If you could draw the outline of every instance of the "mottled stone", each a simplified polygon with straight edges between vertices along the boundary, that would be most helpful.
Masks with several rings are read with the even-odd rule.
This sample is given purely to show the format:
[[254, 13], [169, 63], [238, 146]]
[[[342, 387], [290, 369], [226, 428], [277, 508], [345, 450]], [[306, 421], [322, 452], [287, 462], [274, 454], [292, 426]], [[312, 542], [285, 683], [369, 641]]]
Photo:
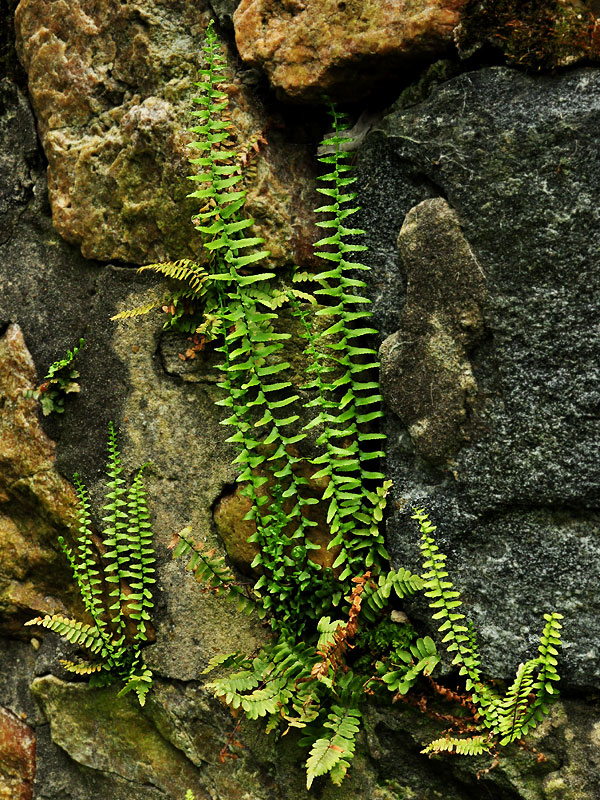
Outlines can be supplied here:
[[[116, 689], [90, 689], [83, 684], [65, 683], [52, 676], [34, 680], [32, 689], [50, 724], [52, 741], [66, 751], [75, 762], [98, 771], [113, 773], [126, 780], [142, 786], [148, 784], [171, 797], [183, 797], [187, 788], [198, 785], [197, 771], [181, 752], [162, 737], [150, 720], [143, 715], [136, 701], [130, 697], [120, 699], [116, 697]], [[196, 790], [197, 800], [208, 800], [209, 793]]]
[[0, 529], [0, 623], [5, 629], [18, 630], [22, 622], [34, 613], [65, 611], [60, 592], [73, 596], [68, 589], [68, 566], [58, 546], [57, 536], [76, 529], [76, 496], [72, 487], [55, 469], [55, 446], [41, 428], [36, 401], [25, 396], [25, 392], [34, 388], [36, 380], [35, 367], [18, 325], [10, 324], [0, 342]]
[[[359, 158], [361, 217], [371, 249], [370, 289], [377, 318], [385, 332], [401, 331], [406, 313], [402, 260], [395, 241], [409, 210], [428, 197], [441, 195], [456, 214], [463, 234], [485, 276], [485, 295], [481, 307], [484, 334], [468, 356], [479, 399], [470, 411], [469, 436], [446, 469], [440, 469], [416, 449], [406, 425], [392, 413], [388, 414], [388, 473], [395, 483], [387, 534], [395, 563], [418, 569], [418, 533], [410, 516], [411, 505], [426, 506], [437, 526], [441, 549], [448, 554], [448, 571], [467, 599], [467, 611], [480, 631], [484, 670], [508, 678], [523, 659], [534, 654], [544, 612], [555, 609], [565, 613], [565, 648], [559, 665], [568, 685], [591, 686], [600, 683], [600, 614], [596, 586], [600, 580], [599, 536], [600, 342], [596, 317], [600, 290], [597, 254], [600, 243], [600, 213], [596, 199], [600, 184], [598, 117], [600, 113], [600, 72], [589, 68], [551, 77], [533, 77], [505, 68], [491, 68], [465, 74], [438, 86], [422, 104], [393, 111], [370, 136]], [[426, 607], [410, 611], [428, 625]], [[432, 365], [424, 361], [421, 381], [426, 384]], [[478, 274], [467, 258], [466, 275]], [[446, 425], [442, 403], [439, 424]], [[423, 288], [425, 308], [431, 295]]]
[[381, 379], [387, 404], [398, 416], [407, 429], [417, 452], [425, 459], [437, 463], [447, 462], [469, 438], [468, 421], [477, 396], [477, 385], [469, 358], [469, 351], [476, 346], [483, 333], [481, 308], [484, 294], [482, 270], [460, 230], [458, 218], [444, 199], [425, 200], [408, 212], [397, 240], [406, 274], [407, 296], [398, 331], [384, 341], [380, 349]]
[[0, 705], [0, 800], [31, 800], [33, 796], [33, 781], [35, 773], [35, 748], [36, 740], [34, 731], [10, 711]]
[[[441, 724], [412, 708], [404, 706], [393, 713], [372, 707], [366, 712], [369, 750], [371, 756], [397, 793], [394, 797], [408, 797], [412, 800], [448, 800], [486, 797], [502, 799], [541, 800], [596, 800], [600, 790], [599, 749], [597, 740], [598, 714], [595, 708], [577, 700], [564, 700], [553, 706], [549, 714], [527, 738], [525, 747], [515, 744], [500, 749], [498, 764], [490, 770], [493, 760], [491, 755], [458, 759], [454, 756], [439, 756], [427, 759], [418, 755], [423, 746], [440, 735]], [[455, 710], [447, 704], [436, 705], [436, 710], [447, 713]]]
[[282, 3], [271, 0], [241, 0], [234, 16], [236, 41], [241, 57], [250, 64], [262, 66], [274, 87], [288, 97], [297, 100], [319, 101], [325, 92], [345, 101], [367, 95], [375, 87], [397, 82], [400, 88], [407, 66], [444, 55], [452, 41], [452, 32], [459, 20], [459, 13], [466, 0], [409, 0], [378, 2], [358, 0], [288, 0]]
[[33, 192], [32, 167], [37, 166], [37, 151], [34, 122], [25, 97], [15, 85], [6, 78], [0, 81], [0, 138], [5, 144], [0, 157], [0, 242], [6, 241], [11, 234], [18, 208], [24, 204]]
[[516, 0], [469, 0], [461, 16], [461, 22], [454, 33], [459, 53], [463, 57], [469, 57], [485, 45], [490, 46], [501, 53], [511, 65], [536, 69], [548, 69], [570, 66], [583, 61], [597, 60], [600, 56], [600, 7], [595, 0]]
[[[138, 263], [186, 257], [203, 258], [202, 244], [189, 219], [198, 209], [197, 202], [186, 198], [191, 186], [185, 177], [195, 170], [188, 164], [192, 99], [197, 93], [192, 84], [202, 63], [204, 34], [210, 15], [207, 1], [179, 0], [175, 3], [105, 0], [91, 7], [83, 1], [21, 0], [16, 15], [17, 47], [28, 74], [29, 88], [48, 165], [48, 186], [54, 226], [68, 242], [79, 244], [84, 257]], [[226, 88], [231, 100], [232, 124], [240, 153], [253, 154], [256, 169], [247, 175], [248, 211], [256, 219], [256, 232], [265, 237], [273, 263], [289, 261], [289, 241], [302, 241], [303, 210], [298, 200], [306, 192], [303, 182], [306, 170], [289, 146], [283, 152], [255, 154], [252, 145], [266, 130], [260, 105], [235, 69], [234, 57], [229, 53], [230, 71]]]

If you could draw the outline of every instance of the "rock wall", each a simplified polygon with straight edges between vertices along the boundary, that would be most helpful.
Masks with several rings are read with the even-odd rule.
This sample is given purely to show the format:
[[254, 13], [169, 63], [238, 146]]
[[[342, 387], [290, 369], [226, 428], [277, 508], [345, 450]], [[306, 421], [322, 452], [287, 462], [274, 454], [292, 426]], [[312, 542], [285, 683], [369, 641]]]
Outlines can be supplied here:
[[[456, 800], [593, 800], [600, 795], [600, 669], [597, 590], [600, 577], [598, 245], [600, 74], [597, 61], [596, 4], [576, 1], [531, 4], [466, 2], [217, 2], [178, 0], [84, 2], [8, 1], [0, 5], [15, 35], [2, 38], [0, 101], [0, 798], [182, 800], [188, 787], [198, 800], [274, 800], [278, 798]], [[358, 189], [371, 269], [368, 289], [381, 335], [381, 378], [386, 405], [387, 471], [394, 483], [386, 536], [395, 564], [419, 570], [417, 537], [409, 507], [425, 504], [436, 522], [451, 571], [480, 633], [484, 672], [502, 681], [533, 651], [543, 612], [557, 608], [564, 614], [563, 697], [523, 749], [514, 745], [488, 773], [489, 760], [427, 759], [418, 752], [439, 728], [415, 708], [369, 709], [350, 775], [340, 789], [319, 780], [306, 791], [297, 736], [267, 737], [258, 721], [239, 724], [240, 757], [220, 763], [219, 752], [236, 723], [204, 687], [202, 670], [213, 655], [239, 648], [251, 653], [268, 635], [263, 627], [201, 589], [166, 549], [171, 534], [189, 523], [203, 540], [247, 564], [233, 465], [210, 351], [182, 362], [187, 339], [162, 332], [159, 318], [110, 323], [115, 311], [143, 301], [155, 281], [137, 275], [134, 267], [160, 258], [202, 257], [185, 184], [188, 111], [209, 17], [217, 17], [231, 72], [232, 123], [253, 156], [245, 181], [258, 235], [266, 237], [273, 266], [313, 264], [315, 151], [326, 124], [319, 97], [325, 91], [345, 103], [356, 122]], [[144, 653], [157, 678], [144, 710], [130, 697], [70, 680], [58, 661], [70, 652], [57, 638], [21, 624], [41, 612], [80, 612], [79, 599], [57, 540], [75, 528], [73, 474], [82, 474], [97, 510], [101, 504], [107, 421], [118, 424], [126, 473], [145, 462], [158, 559], [155, 640]], [[81, 336], [87, 343], [78, 358], [81, 391], [61, 416], [40, 417], [36, 401], [24, 395]], [[419, 628], [434, 633], [424, 605], [414, 600], [404, 608]]]

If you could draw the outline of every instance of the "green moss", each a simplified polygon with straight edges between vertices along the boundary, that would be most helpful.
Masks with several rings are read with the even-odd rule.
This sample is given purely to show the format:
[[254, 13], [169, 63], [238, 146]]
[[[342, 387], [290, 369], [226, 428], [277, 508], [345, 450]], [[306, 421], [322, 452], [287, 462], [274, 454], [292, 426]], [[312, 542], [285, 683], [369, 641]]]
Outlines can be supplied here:
[[458, 35], [458, 45], [466, 56], [486, 42], [501, 52], [509, 64], [532, 70], [547, 70], [570, 65], [583, 59], [597, 59], [597, 46], [592, 37], [595, 20], [593, 13], [574, 2], [563, 3], [558, 0], [469, 0], [464, 9]]

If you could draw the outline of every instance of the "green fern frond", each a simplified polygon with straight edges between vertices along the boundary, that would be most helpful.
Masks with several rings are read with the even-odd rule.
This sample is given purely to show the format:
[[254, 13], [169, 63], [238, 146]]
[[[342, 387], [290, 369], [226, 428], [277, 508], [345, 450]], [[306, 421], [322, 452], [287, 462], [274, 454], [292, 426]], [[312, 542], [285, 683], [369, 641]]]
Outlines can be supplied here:
[[420, 544], [423, 558], [425, 596], [429, 599], [429, 606], [434, 612], [432, 618], [440, 621], [439, 632], [444, 634], [442, 640], [448, 652], [454, 654], [452, 663], [459, 667], [459, 674], [465, 676], [467, 692], [481, 683], [478, 653], [473, 649], [474, 639], [473, 631], [463, 622], [465, 618], [458, 610], [462, 604], [459, 592], [455, 590], [445, 568], [446, 555], [441, 553], [432, 536], [436, 528], [431, 522], [423, 509], [416, 509], [412, 518], [418, 521], [421, 531], [421, 540]]
[[[55, 383], [60, 378], [59, 373], [66, 369], [69, 369], [74, 359], [85, 343], [84, 339], [80, 338], [78, 345], [74, 346], [72, 351], [68, 350], [66, 356], [58, 360], [51, 364], [44, 379]], [[68, 378], [78, 377], [78, 373], [77, 375], [68, 374]]]
[[361, 613], [363, 618], [371, 622], [375, 620], [387, 606], [393, 594], [399, 599], [401, 599], [423, 589], [423, 582], [421, 577], [404, 568], [396, 570], [393, 569], [379, 575], [376, 582], [372, 579], [366, 583], [362, 598], [362, 606]]
[[224, 557], [215, 555], [214, 550], [205, 550], [191, 539], [192, 529], [188, 526], [173, 537], [170, 546], [173, 550], [173, 558], [184, 556], [188, 557], [187, 569], [192, 572], [197, 581], [204, 584], [218, 595], [225, 594], [228, 598], [236, 602], [238, 610], [249, 614], [255, 611], [261, 616], [261, 609], [257, 605], [253, 597], [238, 585], [237, 579], [231, 569], [226, 565]]
[[155, 574], [155, 560], [150, 519], [142, 477], [144, 466], [135, 475], [127, 496], [128, 521], [127, 536], [130, 559], [128, 575], [128, 581], [130, 592], [127, 597], [127, 607], [130, 618], [136, 621], [136, 639], [146, 641], [146, 623], [150, 621], [150, 613], [154, 605], [152, 594], [152, 586], [156, 583]]
[[317, 441], [324, 451], [314, 462], [322, 467], [314, 478], [329, 478], [329, 486], [324, 499], [329, 500], [328, 517], [332, 535], [331, 547], [340, 547], [340, 552], [333, 567], [341, 567], [340, 581], [359, 573], [362, 563], [368, 567], [388, 558], [376, 518], [384, 503], [385, 494], [369, 490], [369, 483], [383, 481], [384, 475], [373, 465], [385, 455], [379, 445], [385, 438], [384, 434], [370, 431], [368, 426], [382, 416], [381, 397], [377, 380], [378, 364], [375, 349], [365, 345], [364, 338], [377, 332], [369, 325], [371, 314], [362, 307], [370, 301], [359, 293], [366, 285], [355, 273], [368, 268], [349, 259], [350, 254], [367, 249], [364, 245], [352, 243], [348, 238], [365, 234], [361, 229], [347, 227], [345, 220], [359, 209], [350, 205], [357, 195], [347, 189], [355, 182], [342, 145], [347, 141], [344, 116], [330, 106], [335, 134], [323, 143], [332, 147], [331, 153], [320, 158], [330, 169], [321, 179], [326, 185], [317, 189], [331, 201], [315, 210], [320, 216], [317, 226], [329, 229], [329, 235], [315, 243], [316, 255], [328, 262], [328, 268], [315, 275], [302, 275], [320, 287], [313, 291], [323, 306], [315, 314], [327, 317], [330, 323], [324, 331], [316, 334], [312, 317], [296, 307], [296, 314], [300, 317], [307, 342], [306, 355], [314, 376], [304, 388], [317, 393], [308, 406], [318, 408], [318, 415], [304, 427], [307, 431], [318, 424], [323, 429]]
[[378, 670], [380, 678], [390, 691], [395, 694], [404, 695], [412, 688], [421, 675], [430, 675], [438, 664], [440, 660], [435, 644], [429, 636], [417, 639], [404, 649], [396, 649], [389, 665], [379, 661]]
[[153, 680], [151, 670], [143, 665], [140, 665], [134, 662], [126, 679], [123, 688], [119, 691], [117, 696], [120, 697], [132, 691], [137, 695], [139, 704], [143, 707], [145, 704], [146, 696], [152, 686]]
[[338, 705], [333, 705], [328, 714], [324, 727], [332, 731], [332, 735], [317, 739], [312, 746], [309, 757], [306, 763], [307, 773], [307, 789], [310, 789], [316, 777], [329, 773], [334, 784], [340, 785], [349, 767], [354, 754], [356, 737], [359, 730], [360, 711], [357, 707], [345, 708]]
[[453, 753], [459, 755], [475, 756], [490, 752], [491, 748], [493, 744], [488, 737], [482, 735], [465, 738], [460, 738], [454, 737], [444, 738], [440, 738], [432, 742], [423, 749], [420, 753], [431, 755], [442, 753]]
[[121, 636], [125, 638], [126, 621], [123, 613], [127, 599], [124, 590], [124, 583], [130, 576], [129, 567], [131, 559], [127, 529], [126, 496], [125, 481], [121, 476], [123, 471], [113, 423], [110, 422], [109, 430], [107, 472], [108, 478], [106, 499], [110, 501], [103, 506], [103, 510], [108, 512], [102, 519], [107, 525], [103, 532], [103, 543], [105, 550], [103, 554], [105, 581], [115, 585], [109, 595], [113, 602], [108, 609], [113, 612], [110, 618]]
[[[87, 490], [76, 474], [74, 480], [79, 503], [78, 510], [79, 524], [76, 549], [68, 546], [60, 536], [59, 541], [71, 566], [87, 612], [93, 621], [93, 625], [59, 615], [48, 615], [29, 621], [25, 625], [40, 625], [58, 634], [73, 644], [86, 649], [100, 660], [83, 663], [64, 661], [65, 669], [80, 675], [90, 675], [90, 684], [105, 685], [117, 678], [125, 681], [123, 692], [134, 690], [142, 706], [152, 682], [152, 673], [143, 663], [140, 646], [146, 639], [146, 627], [153, 604], [151, 587], [154, 582], [154, 555], [149, 517], [142, 480], [143, 467], [136, 475], [128, 493], [123, 487], [122, 471], [114, 427], [110, 422], [109, 429], [107, 474], [108, 480], [104, 521], [109, 524], [101, 536], [106, 551], [102, 556], [94, 549], [92, 523]], [[136, 635], [128, 639], [125, 622], [126, 615], [137, 622]], [[106, 600], [104, 583], [116, 584]]]

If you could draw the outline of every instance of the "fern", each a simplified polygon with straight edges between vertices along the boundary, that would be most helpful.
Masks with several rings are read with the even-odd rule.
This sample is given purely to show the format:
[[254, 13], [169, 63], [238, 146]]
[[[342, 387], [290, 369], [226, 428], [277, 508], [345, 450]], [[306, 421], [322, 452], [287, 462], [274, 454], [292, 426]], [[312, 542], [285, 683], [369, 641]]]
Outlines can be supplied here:
[[[474, 629], [459, 610], [462, 605], [432, 534], [436, 530], [423, 510], [415, 513], [421, 527], [424, 576], [391, 569], [381, 529], [390, 485], [380, 470], [385, 435], [376, 429], [382, 415], [377, 356], [369, 340], [375, 334], [361, 276], [368, 267], [351, 259], [367, 248], [356, 239], [365, 233], [348, 222], [357, 211], [345, 118], [331, 106], [334, 132], [324, 140], [321, 161], [326, 168], [319, 191], [327, 201], [315, 211], [325, 235], [314, 245], [323, 265], [314, 275], [295, 268], [291, 286], [270, 268], [263, 239], [253, 234], [254, 220], [245, 214], [244, 166], [249, 156], [234, 140], [225, 89], [226, 64], [211, 22], [207, 28], [194, 115], [193, 197], [201, 206], [193, 221], [202, 239], [206, 264], [182, 260], [142, 267], [165, 277], [169, 286], [140, 308], [122, 312], [114, 318], [130, 318], [160, 306], [168, 313], [167, 326], [213, 340], [222, 358], [219, 405], [225, 410], [242, 492], [252, 502], [246, 518], [255, 528], [249, 539], [259, 547], [252, 566], [262, 573], [253, 587], [240, 584], [223, 558], [193, 542], [189, 527], [173, 539], [174, 557], [184, 556], [203, 589], [235, 599], [240, 609], [269, 619], [274, 640], [252, 658], [237, 653], [214, 656], [204, 673], [227, 670], [207, 685], [216, 695], [251, 719], [265, 718], [268, 732], [282, 726], [304, 728], [303, 744], [308, 746], [307, 785], [326, 773], [340, 784], [352, 760], [361, 716], [360, 706], [368, 692], [396, 700], [430, 676], [440, 659], [433, 638], [419, 637], [409, 624], [393, 625], [394, 603], [424, 589], [444, 643], [465, 682], [467, 698], [437, 685], [438, 692], [474, 711], [473, 725], [459, 728], [462, 735], [435, 740], [424, 751], [475, 755], [518, 738], [541, 719], [555, 693], [559, 615], [547, 615], [538, 657], [524, 664], [504, 697], [484, 682]], [[126, 494], [117, 457], [110, 457], [106, 560], [112, 587], [109, 621], [103, 612], [97, 572], [83, 573], [74, 553], [69, 553], [88, 611], [97, 622], [90, 640], [100, 651], [114, 640], [125, 651], [126, 614], [137, 623], [136, 647], [143, 641], [152, 593], [143, 589], [154, 573], [141, 559], [149, 545], [140, 473]], [[291, 335], [275, 329], [278, 312], [287, 304], [301, 326], [308, 377], [304, 388], [313, 418], [301, 426], [298, 394], [291, 383], [286, 348]], [[324, 484], [323, 498], [330, 548], [338, 550], [331, 571], [312, 562], [310, 505], [319, 502], [309, 493], [307, 474]], [[126, 687], [142, 692], [147, 681], [139, 661]], [[315, 429], [317, 453], [311, 460], [301, 456], [303, 440]], [[133, 592], [127, 598], [118, 575], [126, 577]]]
[[75, 358], [85, 343], [82, 337], [78, 345], [68, 351], [65, 357], [54, 362], [50, 366], [42, 384], [36, 390], [25, 390], [25, 396], [40, 401], [43, 415], [47, 416], [51, 413], [64, 413], [67, 395], [80, 392], [80, 387], [77, 381], [80, 374], [72, 365]]
[[[438, 631], [444, 634], [442, 641], [448, 652], [453, 653], [453, 664], [459, 667], [459, 674], [465, 677], [466, 690], [472, 692], [472, 700], [477, 709], [481, 725], [489, 730], [487, 741], [505, 746], [522, 737], [539, 722], [548, 711], [549, 703], [558, 695], [554, 684], [559, 680], [556, 657], [560, 643], [561, 615], [555, 612], [544, 615], [546, 622], [540, 641], [538, 657], [521, 664], [514, 680], [503, 697], [482, 680], [479, 656], [473, 626], [464, 624], [465, 616], [456, 610], [462, 605], [459, 592], [455, 590], [445, 569], [446, 556], [440, 552], [432, 536], [435, 529], [424, 510], [418, 509], [413, 516], [419, 523], [421, 531], [421, 547], [423, 558], [425, 593], [434, 612], [433, 619], [442, 621]], [[452, 751], [462, 754], [472, 754], [468, 749], [461, 750], [454, 746], [456, 740], [439, 740], [455, 742], [451, 745], [436, 747], [437, 743], [432, 743], [424, 752]], [[479, 742], [481, 737], [474, 737], [474, 741]]]
[[430, 675], [441, 660], [435, 645], [431, 637], [419, 638], [406, 649], [397, 649], [391, 659], [391, 667], [400, 667], [400, 669], [389, 669], [388, 665], [379, 662], [378, 669], [381, 679], [388, 689], [395, 694], [404, 695], [414, 686], [420, 675]]
[[462, 738], [452, 737], [436, 739], [424, 748], [420, 753], [429, 754], [437, 754], [445, 752], [460, 755], [474, 756], [481, 755], [490, 751], [492, 744], [485, 735]]
[[366, 583], [363, 599], [362, 613], [364, 618], [371, 622], [375, 621], [389, 603], [392, 595], [400, 599], [413, 594], [423, 588], [423, 582], [419, 575], [412, 574], [407, 569], [401, 568], [397, 570], [390, 570], [386, 573], [382, 573], [378, 576], [377, 583], [373, 580]]
[[[76, 549], [72, 549], [60, 538], [60, 543], [70, 564], [87, 613], [93, 624], [56, 615], [48, 615], [31, 620], [25, 625], [41, 625], [97, 657], [90, 662], [62, 661], [64, 668], [78, 675], [91, 675], [91, 682], [105, 683], [117, 678], [125, 682], [120, 694], [134, 690], [142, 706], [152, 683], [152, 673], [143, 663], [141, 646], [147, 639], [147, 626], [153, 606], [152, 587], [154, 583], [154, 554], [151, 529], [142, 480], [143, 468], [137, 473], [128, 492], [125, 488], [114, 426], [110, 422], [109, 429], [107, 473], [108, 477], [104, 522], [108, 523], [102, 534], [102, 552], [98, 553], [93, 542], [94, 537], [87, 490], [76, 474], [74, 479], [79, 502], [78, 510], [79, 524]], [[127, 629], [127, 617], [135, 623], [135, 634], [130, 635]]]
[[340, 547], [340, 552], [333, 567], [343, 567], [340, 576], [342, 580], [388, 558], [379, 528], [389, 482], [375, 492], [368, 488], [371, 482], [383, 482], [384, 476], [372, 463], [385, 456], [383, 451], [372, 446], [385, 438], [385, 434], [370, 431], [369, 425], [382, 417], [379, 383], [370, 376], [378, 371], [377, 353], [363, 342], [364, 337], [377, 332], [370, 325], [371, 313], [363, 308], [371, 301], [359, 293], [366, 285], [356, 274], [369, 268], [362, 264], [348, 260], [350, 254], [367, 249], [364, 245], [348, 242], [349, 238], [364, 234], [364, 230], [346, 227], [346, 220], [359, 209], [350, 205], [356, 196], [349, 188], [355, 181], [343, 146], [348, 140], [343, 116], [330, 106], [335, 135], [323, 141], [333, 152], [318, 159], [331, 170], [320, 178], [326, 184], [317, 190], [328, 198], [328, 203], [316, 209], [316, 213], [328, 217], [319, 219], [317, 226], [328, 229], [329, 235], [316, 242], [316, 254], [328, 262], [328, 268], [310, 278], [319, 287], [313, 292], [323, 303], [323, 307], [315, 314], [328, 317], [329, 326], [317, 336], [311, 318], [300, 312], [307, 344], [306, 352], [315, 376], [304, 388], [316, 390], [316, 397], [307, 405], [318, 408], [318, 414], [305, 428], [320, 426], [324, 429], [316, 441], [325, 451], [314, 460], [321, 467], [314, 478], [328, 477], [330, 482], [323, 498], [329, 500], [328, 516], [332, 537], [330, 547]]
[[331, 735], [317, 739], [312, 746], [309, 757], [306, 763], [307, 773], [307, 789], [310, 789], [315, 778], [326, 773], [330, 773], [331, 780], [336, 785], [340, 785], [349, 767], [354, 754], [356, 736], [359, 730], [360, 710], [355, 707], [345, 708], [334, 704], [328, 713], [324, 728], [333, 731]]
[[225, 563], [225, 559], [220, 556], [215, 556], [214, 550], [204, 550], [190, 539], [191, 528], [187, 527], [173, 537], [168, 546], [173, 550], [173, 557], [189, 556], [187, 568], [194, 573], [194, 577], [198, 582], [203, 583], [217, 595], [224, 594], [230, 599], [235, 600], [238, 610], [247, 613], [257, 612], [259, 616], [264, 616], [263, 610], [257, 604], [255, 598], [238, 585], [235, 575]]

